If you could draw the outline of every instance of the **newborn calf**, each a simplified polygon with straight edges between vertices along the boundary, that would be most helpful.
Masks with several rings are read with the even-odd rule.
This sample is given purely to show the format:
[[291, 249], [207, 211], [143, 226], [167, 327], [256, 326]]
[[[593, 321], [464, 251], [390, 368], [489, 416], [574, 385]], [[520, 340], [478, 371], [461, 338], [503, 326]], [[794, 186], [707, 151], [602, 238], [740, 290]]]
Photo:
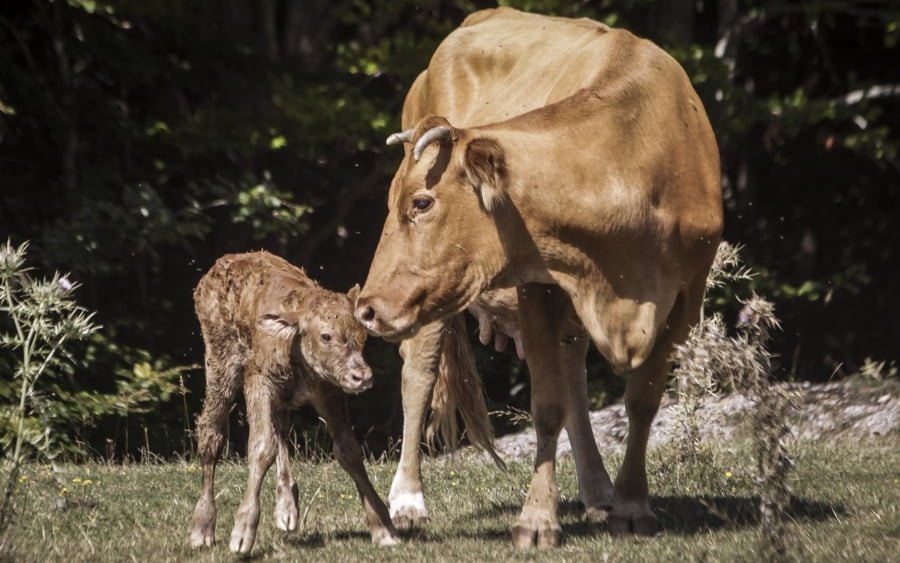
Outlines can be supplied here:
[[321, 289], [299, 269], [266, 251], [223, 256], [200, 281], [194, 293], [195, 310], [202, 328], [206, 362], [206, 393], [203, 411], [198, 420], [199, 450], [203, 466], [202, 491], [192, 517], [190, 541], [193, 547], [211, 546], [215, 539], [214, 473], [216, 461], [222, 449], [229, 412], [240, 389], [244, 391], [250, 432], [247, 453], [249, 468], [248, 486], [236, 514], [229, 546], [232, 552], [248, 553], [254, 544], [259, 518], [259, 494], [264, 475], [277, 459], [276, 526], [285, 531], [296, 529], [298, 518], [297, 488], [290, 472], [288, 437], [291, 409], [310, 402], [324, 419], [333, 438], [335, 458], [354, 481], [362, 499], [373, 543], [386, 546], [396, 543], [396, 533], [385, 506], [367, 477], [361, 450], [353, 434], [341, 390], [355, 394], [372, 387], [372, 373], [361, 353], [367, 334], [352, 316], [357, 286], [348, 296]]

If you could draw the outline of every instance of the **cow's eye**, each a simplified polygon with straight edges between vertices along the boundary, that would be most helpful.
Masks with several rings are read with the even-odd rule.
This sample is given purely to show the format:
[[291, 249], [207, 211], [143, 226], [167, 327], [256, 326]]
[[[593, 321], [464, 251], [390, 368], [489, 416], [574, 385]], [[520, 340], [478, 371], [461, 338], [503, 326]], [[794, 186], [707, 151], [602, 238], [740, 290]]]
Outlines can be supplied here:
[[331, 334], [326, 333], [322, 333], [319, 338], [323, 341], [321, 342], [327, 343], [331, 342], [332, 338]]
[[412, 203], [413, 207], [416, 211], [421, 212], [428, 210], [433, 204], [433, 199], [429, 197], [418, 197], [413, 199]]

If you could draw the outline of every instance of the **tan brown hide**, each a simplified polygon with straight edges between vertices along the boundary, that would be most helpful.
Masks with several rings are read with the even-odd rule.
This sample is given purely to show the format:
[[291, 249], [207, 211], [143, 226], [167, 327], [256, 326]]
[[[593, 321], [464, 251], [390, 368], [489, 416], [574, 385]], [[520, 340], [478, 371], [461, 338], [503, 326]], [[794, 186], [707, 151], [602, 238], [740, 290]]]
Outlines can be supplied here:
[[[422, 327], [461, 311], [492, 290], [516, 287], [521, 338], [532, 378], [532, 407], [538, 439], [535, 474], [513, 536], [517, 545], [554, 545], [560, 540], [553, 464], [558, 433], [573, 411], [573, 371], [583, 371], [584, 344], [566, 334], [572, 314], [577, 315], [591, 340], [616, 370], [629, 372], [625, 400], [630, 422], [627, 452], [615, 484], [609, 522], [611, 532], [654, 533], [657, 524], [647, 501], [645, 457], [647, 435], [664, 385], [672, 343], [682, 341], [701, 308], [704, 282], [723, 228], [718, 150], [706, 114], [684, 71], [670, 56], [648, 41], [592, 21], [545, 17], [503, 8], [473, 14], [440, 45], [427, 69], [412, 85], [402, 112], [405, 131], [390, 140], [405, 142], [405, 156], [391, 184], [388, 215], [368, 277], [357, 304], [356, 316], [372, 334], [396, 338], [409, 337]], [[580, 353], [581, 368], [567, 369]]]
[[253, 548], [259, 519], [259, 497], [262, 480], [273, 462], [277, 462], [275, 521], [279, 529], [295, 531], [298, 521], [297, 488], [290, 471], [288, 440], [291, 410], [311, 402], [326, 423], [334, 441], [334, 456], [355, 482], [363, 503], [373, 543], [381, 545], [396, 544], [396, 534], [386, 508], [367, 477], [362, 455], [349, 421], [342, 391], [355, 394], [371, 387], [372, 372], [361, 354], [367, 335], [353, 317], [351, 298], [355, 298], [356, 287], [349, 296], [321, 289], [298, 268], [273, 255], [263, 252], [223, 256], [200, 281], [193, 295], [205, 345], [206, 388], [203, 411], [198, 420], [198, 448], [203, 467], [202, 490], [191, 520], [190, 542], [193, 547], [211, 546], [215, 541], [216, 514], [214, 488], [215, 464], [223, 446], [228, 416], [239, 391], [245, 394], [249, 427], [248, 458], [249, 478], [244, 497], [237, 511], [229, 545], [232, 552], [248, 553]]

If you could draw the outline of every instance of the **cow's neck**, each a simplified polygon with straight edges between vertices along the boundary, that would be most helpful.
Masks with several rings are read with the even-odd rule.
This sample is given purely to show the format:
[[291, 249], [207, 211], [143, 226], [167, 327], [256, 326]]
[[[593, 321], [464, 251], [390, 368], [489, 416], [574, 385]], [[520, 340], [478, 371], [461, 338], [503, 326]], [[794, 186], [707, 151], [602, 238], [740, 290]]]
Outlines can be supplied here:
[[[531, 131], [525, 134], [521, 131], [492, 128], [487, 134], [496, 139], [503, 148], [509, 171], [509, 183], [506, 187], [506, 203], [496, 210], [496, 219], [507, 262], [495, 278], [494, 287], [506, 287], [532, 282], [557, 284], [568, 290], [575, 291], [575, 278], [596, 267], [587, 250], [606, 229], [603, 224], [606, 213], [600, 200], [607, 189], [599, 185], [597, 165], [574, 153], [579, 149], [560, 136], [558, 131]], [[561, 166], [559, 162], [567, 162], [569, 166]]]

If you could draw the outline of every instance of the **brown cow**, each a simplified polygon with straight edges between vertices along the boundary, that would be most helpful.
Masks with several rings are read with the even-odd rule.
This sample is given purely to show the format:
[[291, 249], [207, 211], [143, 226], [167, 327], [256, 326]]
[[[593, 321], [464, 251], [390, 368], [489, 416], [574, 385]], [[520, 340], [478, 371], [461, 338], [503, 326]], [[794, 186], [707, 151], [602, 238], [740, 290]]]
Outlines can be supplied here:
[[[516, 286], [522, 342], [532, 378], [532, 413], [538, 440], [534, 474], [525, 504], [512, 534], [516, 546], [557, 545], [560, 539], [554, 466], [557, 437], [571, 412], [567, 363], [572, 356], [562, 341], [571, 315], [575, 314], [600, 352], [618, 371], [629, 372], [625, 400], [630, 423], [626, 455], [615, 482], [608, 526], [612, 532], [654, 533], [658, 526], [649, 505], [645, 461], [647, 437], [664, 387], [673, 343], [682, 341], [699, 314], [706, 279], [723, 226], [718, 150], [705, 111], [681, 66], [652, 43], [592, 21], [546, 17], [499, 9], [475, 13], [440, 45], [429, 66], [412, 87], [404, 108], [404, 125], [415, 126], [389, 139], [409, 143], [389, 191], [389, 215], [355, 314], [372, 334], [404, 339], [426, 325], [462, 311], [486, 291]], [[482, 108], [502, 98], [510, 116], [501, 118]], [[420, 119], [406, 110], [423, 106], [434, 114]]]
[[373, 543], [384, 545], [397, 544], [397, 535], [385, 506], [368, 479], [360, 448], [351, 429], [342, 392], [359, 393], [371, 387], [372, 373], [361, 353], [367, 335], [354, 319], [352, 305], [358, 286], [346, 296], [319, 288], [302, 270], [266, 252], [222, 256], [201, 280], [194, 293], [195, 309], [202, 328], [206, 358], [206, 392], [203, 411], [198, 421], [199, 450], [203, 466], [202, 491], [192, 517], [190, 540], [192, 547], [211, 546], [215, 540], [214, 474], [216, 461], [223, 445], [228, 415], [238, 392], [244, 390], [250, 433], [248, 447], [249, 479], [245, 495], [238, 509], [229, 545], [232, 552], [248, 553], [254, 544], [259, 518], [259, 495], [262, 481], [271, 464], [277, 460], [276, 525], [286, 531], [296, 529], [298, 518], [297, 488], [290, 471], [288, 436], [291, 409], [311, 402], [324, 420], [333, 438], [335, 458], [353, 479], [362, 500]]

